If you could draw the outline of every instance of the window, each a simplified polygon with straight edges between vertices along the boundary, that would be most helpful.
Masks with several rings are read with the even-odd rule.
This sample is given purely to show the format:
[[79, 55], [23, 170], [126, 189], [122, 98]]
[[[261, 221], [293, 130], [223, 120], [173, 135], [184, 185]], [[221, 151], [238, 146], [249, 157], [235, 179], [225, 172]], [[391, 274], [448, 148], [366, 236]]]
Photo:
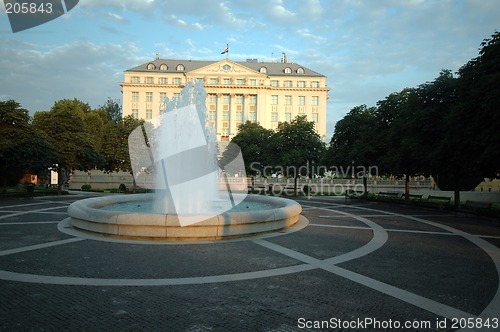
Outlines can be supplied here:
[[256, 86], [256, 79], [250, 79], [249, 81], [249, 85], [252, 86]]
[[180, 85], [181, 83], [181, 79], [179, 78], [175, 78], [174, 77], [173, 82], [175, 85]]
[[236, 95], [236, 104], [243, 104], [243, 95]]
[[318, 88], [319, 86], [319, 82], [317, 81], [312, 81], [311, 83], [311, 87], [314, 88]]
[[146, 92], [146, 102], [152, 102], [153, 100], [153, 93], [151, 92]]
[[216, 103], [217, 98], [216, 95], [217, 94], [209, 94], [209, 103]]
[[209, 120], [215, 121], [216, 119], [216, 111], [210, 111], [209, 114]]
[[298, 83], [298, 87], [301, 88], [305, 88], [305, 81], [299, 81]]
[[242, 121], [243, 119], [242, 111], [236, 111], [235, 116], [235, 120], [237, 120]]
[[222, 120], [229, 120], [229, 111], [223, 111], [222, 114]]
[[300, 68], [297, 68], [296, 72], [298, 73], [296, 74], [304, 74], [304, 69], [302, 67], [298, 67]]
[[312, 113], [312, 121], [316, 123], [317, 123], [319, 118], [318, 113]]
[[250, 95], [249, 98], [249, 104], [255, 105], [256, 103], [257, 105], [257, 95]]
[[299, 103], [299, 105], [305, 105], [305, 96], [300, 96], [298, 97]]
[[226, 85], [230, 85], [231, 83], [231, 79], [227, 78], [224, 78], [223, 80], [223, 84]]
[[226, 64], [223, 66], [223, 70], [228, 71], [231, 69], [231, 66], [227, 64]]
[[277, 122], [278, 120], [278, 112], [271, 112], [271, 121], [273, 122]]
[[132, 109], [132, 116], [136, 119], [138, 119], [138, 113], [139, 115], [138, 109]]
[[278, 95], [272, 95], [271, 98], [271, 104], [273, 105], [277, 105], [278, 103]]
[[165, 64], [161, 64], [159, 69], [162, 71], [164, 71], [168, 70], [168, 66]]
[[292, 72], [291, 68], [289, 67], [287, 67], [284, 69], [284, 73], [287, 74], [291, 74]]
[[271, 82], [271, 86], [276, 87], [280, 86], [279, 85], [279, 81], [277, 80], [272, 80]]
[[160, 100], [162, 103], [166, 101], [167, 97], [167, 93], [165, 92], [160, 92]]
[[159, 84], [165, 85], [168, 84], [168, 79], [164, 77], [160, 77], [162, 78], [159, 78]]
[[175, 99], [175, 100], [180, 98], [180, 93], [174, 93], [173, 95], [173, 99]]
[[254, 122], [256, 121], [256, 112], [253, 111], [252, 113], [252, 111], [248, 113], [248, 120]]
[[146, 77], [146, 83], [149, 84], [154, 84], [154, 78], [152, 77]]
[[150, 70], [154, 70], [156, 67], [153, 63], [149, 63], [147, 66], [147, 69]]
[[260, 74], [261, 73], [267, 73], [267, 68], [263, 66], [259, 69]]
[[132, 92], [132, 102], [138, 102], [139, 100], [139, 92]]
[[152, 119], [152, 109], [146, 109], [146, 119]]
[[184, 65], [180, 64], [178, 64], [176, 68], [177, 71], [184, 71], [185, 69]]
[[210, 78], [209, 80], [209, 84], [215, 85], [215, 83], [216, 85], [218, 81], [217, 78]]
[[291, 122], [292, 118], [292, 114], [290, 112], [286, 112], [288, 113], [285, 113], [285, 121], [287, 122]]
[[245, 79], [237, 79], [236, 82], [237, 85], [244, 85], [245, 83]]
[[131, 83], [140, 83], [140, 77], [136, 76], [132, 76], [131, 79]]
[[228, 94], [224, 94], [222, 100], [224, 105], [225, 104], [229, 104], [230, 102], [230, 95]]
[[318, 106], [319, 104], [319, 97], [317, 96], [312, 96], [311, 100], [311, 104], [314, 106]]
[[285, 98], [285, 105], [291, 105], [292, 103], [292, 96], [290, 95], [286, 95]]
[[284, 84], [285, 87], [292, 87], [292, 81], [285, 81]]

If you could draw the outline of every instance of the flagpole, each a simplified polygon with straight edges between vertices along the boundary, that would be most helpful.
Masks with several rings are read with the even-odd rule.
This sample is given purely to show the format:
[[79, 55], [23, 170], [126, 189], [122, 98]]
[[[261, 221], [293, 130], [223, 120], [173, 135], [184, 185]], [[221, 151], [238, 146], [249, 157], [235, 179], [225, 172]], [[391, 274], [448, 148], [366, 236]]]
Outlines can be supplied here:
[[226, 55], [226, 59], [228, 59], [229, 50], [228, 43], [227, 46], [226, 50], [227, 49]]

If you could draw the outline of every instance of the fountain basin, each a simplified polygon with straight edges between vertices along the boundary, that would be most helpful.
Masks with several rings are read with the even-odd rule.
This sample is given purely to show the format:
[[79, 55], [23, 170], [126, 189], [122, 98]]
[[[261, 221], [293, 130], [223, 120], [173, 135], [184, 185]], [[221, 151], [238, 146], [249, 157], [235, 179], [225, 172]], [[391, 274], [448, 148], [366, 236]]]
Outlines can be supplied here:
[[[73, 203], [68, 207], [68, 212], [72, 226], [78, 229], [106, 236], [167, 241], [206, 241], [247, 236], [276, 231], [294, 225], [298, 220], [302, 209], [299, 203], [292, 200], [276, 197], [253, 195], [247, 195], [244, 202], [252, 202], [269, 204], [273, 207], [269, 209], [249, 209], [245, 211], [228, 211], [215, 216], [209, 216], [203, 221], [186, 226], [181, 226], [177, 214], [148, 213], [144, 212], [127, 212], [114, 210], [108, 206], [128, 202], [137, 203], [149, 201], [154, 199], [153, 194], [138, 194], [136, 195], [112, 196], [84, 199]], [[103, 210], [106, 205], [112, 210]], [[193, 217], [200, 218], [200, 213]]]

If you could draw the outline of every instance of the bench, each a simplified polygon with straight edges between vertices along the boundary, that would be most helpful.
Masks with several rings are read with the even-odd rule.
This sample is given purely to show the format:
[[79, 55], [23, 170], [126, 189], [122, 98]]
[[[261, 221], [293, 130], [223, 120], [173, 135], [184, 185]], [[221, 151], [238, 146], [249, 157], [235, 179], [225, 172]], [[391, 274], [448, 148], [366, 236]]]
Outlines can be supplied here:
[[394, 199], [399, 197], [400, 193], [398, 192], [380, 192], [376, 195], [378, 196], [388, 198]]
[[[419, 202], [422, 198], [423, 194], [409, 194], [409, 198], [412, 199], [419, 200]], [[403, 196], [404, 198], [404, 195]]]
[[465, 204], [465, 208], [468, 209], [475, 211], [477, 213], [481, 212], [482, 211], [488, 211], [491, 209], [492, 203], [486, 202], [475, 201], [467, 200]]
[[428, 198], [429, 201], [439, 201], [445, 203], [450, 203], [452, 197], [440, 196], [429, 195]]
[[365, 191], [355, 190], [349, 189], [345, 191], [345, 198], [360, 197], [365, 195]]

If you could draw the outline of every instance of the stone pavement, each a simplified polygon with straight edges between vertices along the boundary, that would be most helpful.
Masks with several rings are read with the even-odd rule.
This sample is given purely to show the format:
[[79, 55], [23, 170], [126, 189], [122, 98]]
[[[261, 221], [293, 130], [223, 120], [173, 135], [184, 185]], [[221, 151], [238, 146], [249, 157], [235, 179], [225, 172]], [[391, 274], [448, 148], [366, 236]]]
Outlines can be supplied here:
[[498, 287], [500, 270], [500, 227], [487, 219], [432, 210], [338, 198], [316, 198], [299, 201], [304, 209], [301, 223], [291, 231], [242, 240], [194, 244], [130, 243], [81, 237], [64, 222], [68, 205], [82, 196], [0, 201], [0, 331], [451, 331], [463, 327], [487, 331], [500, 331], [500, 292]]

